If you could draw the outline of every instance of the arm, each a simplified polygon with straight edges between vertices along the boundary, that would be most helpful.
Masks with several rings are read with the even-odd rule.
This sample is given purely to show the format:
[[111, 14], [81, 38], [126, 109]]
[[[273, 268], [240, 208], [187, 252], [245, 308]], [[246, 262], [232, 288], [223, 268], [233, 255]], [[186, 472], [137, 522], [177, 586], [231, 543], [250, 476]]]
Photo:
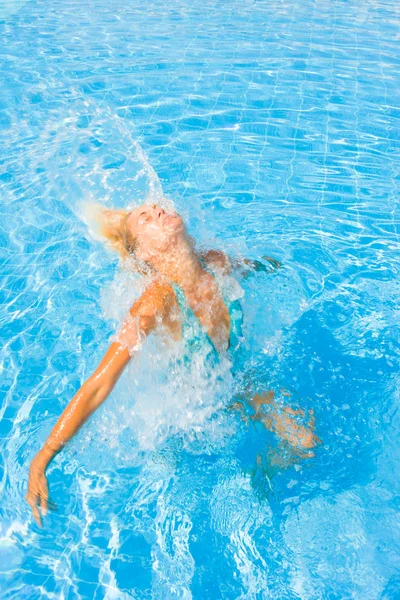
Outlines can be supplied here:
[[216, 267], [221, 270], [225, 274], [229, 274], [235, 269], [239, 270], [240, 274], [245, 278], [253, 272], [266, 272], [270, 273], [274, 272], [283, 265], [277, 260], [267, 256], [262, 257], [264, 262], [243, 258], [239, 258], [232, 260], [228, 255], [221, 251], [214, 250], [210, 250], [201, 253], [200, 255], [203, 259], [211, 268]]
[[28, 488], [26, 499], [32, 509], [35, 520], [41, 527], [41, 516], [38, 506], [38, 499], [43, 514], [46, 514], [48, 506], [48, 486], [45, 473], [48, 466], [54, 457], [77, 432], [99, 406], [104, 402], [111, 392], [131, 358], [128, 347], [132, 347], [142, 338], [146, 336], [155, 328], [157, 316], [162, 316], [168, 309], [169, 290], [152, 284], [130, 310], [131, 318], [127, 320], [121, 332], [126, 343], [121, 344], [117, 342], [112, 343], [93, 375], [87, 379], [70, 402], [60, 417], [43, 447], [32, 460], [29, 473]]

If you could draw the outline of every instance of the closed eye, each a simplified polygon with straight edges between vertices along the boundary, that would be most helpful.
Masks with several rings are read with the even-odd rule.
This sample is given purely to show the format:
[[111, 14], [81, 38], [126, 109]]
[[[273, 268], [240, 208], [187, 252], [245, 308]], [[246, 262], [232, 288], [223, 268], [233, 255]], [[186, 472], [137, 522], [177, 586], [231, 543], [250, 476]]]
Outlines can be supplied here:
[[147, 222], [151, 219], [151, 215], [145, 211], [143, 211], [139, 216], [140, 222], [143, 223]]

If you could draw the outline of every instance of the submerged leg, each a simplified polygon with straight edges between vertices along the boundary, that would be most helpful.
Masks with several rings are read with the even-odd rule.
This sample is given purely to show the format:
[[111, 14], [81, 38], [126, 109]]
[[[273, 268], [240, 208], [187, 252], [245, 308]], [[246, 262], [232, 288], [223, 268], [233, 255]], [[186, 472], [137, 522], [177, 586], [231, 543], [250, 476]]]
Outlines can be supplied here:
[[[295, 449], [303, 453], [299, 455], [303, 458], [311, 457], [315, 455], [311, 450], [321, 443], [320, 439], [315, 433], [315, 419], [313, 410], [309, 411], [307, 419], [304, 410], [300, 409], [295, 410], [291, 407], [278, 405], [274, 399], [276, 395], [272, 390], [264, 393], [255, 395], [250, 399], [250, 403], [255, 412], [252, 416], [252, 420], [262, 422], [267, 429], [277, 434], [281, 439], [289, 444]], [[301, 417], [303, 422], [299, 422], [298, 417]]]

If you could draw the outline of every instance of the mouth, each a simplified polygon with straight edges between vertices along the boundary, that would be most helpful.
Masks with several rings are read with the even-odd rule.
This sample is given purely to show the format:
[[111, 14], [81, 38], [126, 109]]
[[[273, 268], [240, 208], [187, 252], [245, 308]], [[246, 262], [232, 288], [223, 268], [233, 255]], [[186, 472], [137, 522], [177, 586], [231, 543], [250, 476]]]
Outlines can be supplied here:
[[180, 218], [178, 217], [180, 216], [175, 213], [166, 213], [164, 217], [164, 222], [166, 223], [170, 223], [175, 221]]

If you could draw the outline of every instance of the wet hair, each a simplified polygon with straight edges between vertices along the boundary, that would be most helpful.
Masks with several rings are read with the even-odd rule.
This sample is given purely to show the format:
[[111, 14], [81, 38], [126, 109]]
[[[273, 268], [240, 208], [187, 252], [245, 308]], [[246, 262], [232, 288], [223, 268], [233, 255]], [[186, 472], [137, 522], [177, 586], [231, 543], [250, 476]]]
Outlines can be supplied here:
[[98, 215], [98, 219], [97, 219], [99, 226], [98, 232], [106, 239], [113, 250], [118, 252], [122, 258], [126, 258], [135, 254], [136, 246], [136, 240], [127, 227], [126, 221], [131, 213], [124, 210], [112, 210], [102, 209]]
[[135, 253], [137, 242], [136, 238], [132, 235], [131, 231], [126, 227], [127, 220], [131, 213], [129, 211], [126, 216], [122, 218], [121, 223], [119, 229], [120, 234], [122, 243], [124, 248], [129, 255], [134, 255]]

